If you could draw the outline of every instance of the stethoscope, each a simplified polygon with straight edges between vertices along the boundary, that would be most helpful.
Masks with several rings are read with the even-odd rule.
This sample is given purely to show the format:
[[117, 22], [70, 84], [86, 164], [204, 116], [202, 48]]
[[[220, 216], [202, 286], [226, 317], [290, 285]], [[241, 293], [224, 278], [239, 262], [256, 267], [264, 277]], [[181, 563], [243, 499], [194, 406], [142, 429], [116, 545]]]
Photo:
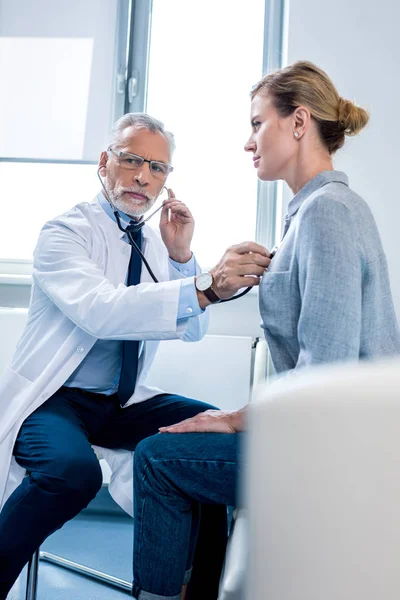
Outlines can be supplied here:
[[[101, 184], [106, 200], [108, 201], [115, 217], [119, 229], [126, 234], [131, 245], [140, 256], [148, 271], [154, 283], [159, 283], [146, 258], [132, 236], [137, 233], [145, 224], [150, 219], [164, 206], [162, 205], [147, 217], [147, 218], [140, 221], [125, 228], [122, 226], [118, 210], [113, 203], [106, 189], [100, 174], [100, 166], [97, 171], [97, 175]], [[164, 186], [167, 191], [169, 198], [169, 190]]]
[[[159, 283], [158, 279], [155, 276], [147, 260], [141, 250], [136, 243], [133, 237], [146, 223], [150, 219], [164, 206], [162, 205], [147, 217], [147, 218], [129, 226], [129, 228], [123, 228], [118, 211], [111, 199], [107, 191], [99, 171], [103, 167], [99, 167], [97, 171], [97, 175], [101, 184], [106, 200], [108, 201], [115, 217], [119, 229], [126, 234], [131, 245], [140, 256], [150, 275], [154, 283]], [[219, 303], [232, 301], [240, 298], [248, 293], [253, 287], [248, 287], [241, 293], [227, 299], [221, 299]], [[271, 259], [275, 255], [277, 248], [276, 246], [272, 251], [270, 255]], [[167, 191], [169, 198], [169, 190], [164, 186]]]

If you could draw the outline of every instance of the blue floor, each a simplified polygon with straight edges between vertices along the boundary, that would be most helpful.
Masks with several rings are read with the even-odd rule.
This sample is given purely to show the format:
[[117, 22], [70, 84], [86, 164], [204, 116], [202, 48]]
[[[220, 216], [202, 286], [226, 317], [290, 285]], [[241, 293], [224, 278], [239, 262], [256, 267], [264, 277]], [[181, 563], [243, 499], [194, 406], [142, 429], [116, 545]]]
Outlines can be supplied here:
[[[130, 582], [132, 579], [133, 519], [116, 515], [94, 514], [85, 511], [47, 539], [41, 549], [107, 573]], [[45, 562], [40, 562], [37, 600], [126, 600], [130, 597], [127, 593], [105, 586], [73, 573]], [[25, 600], [25, 594], [26, 574], [24, 570], [9, 595], [7, 600]]]

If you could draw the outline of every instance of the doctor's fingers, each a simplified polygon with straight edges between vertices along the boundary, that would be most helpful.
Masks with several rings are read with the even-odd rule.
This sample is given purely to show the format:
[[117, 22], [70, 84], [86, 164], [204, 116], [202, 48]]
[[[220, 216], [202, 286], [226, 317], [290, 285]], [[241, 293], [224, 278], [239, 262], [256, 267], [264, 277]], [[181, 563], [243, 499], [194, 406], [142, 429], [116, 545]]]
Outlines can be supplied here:
[[230, 250], [234, 250], [236, 252], [240, 254], [252, 253], [256, 253], [269, 258], [270, 253], [266, 248], [259, 244], [255, 242], [250, 241], [246, 241], [231, 247]]
[[230, 292], [235, 293], [239, 290], [246, 287], [252, 287], [260, 285], [261, 278], [255, 275], [253, 276], [247, 273], [246, 276], [232, 275], [219, 282], [214, 287], [218, 295], [218, 291], [223, 292]]
[[169, 209], [164, 205], [163, 205], [160, 216], [160, 226], [169, 222]]
[[163, 202], [163, 206], [165, 206], [169, 208], [170, 209], [173, 207], [178, 207], [187, 208], [186, 204], [180, 200], [179, 200], [175, 198], [169, 198]]
[[260, 254], [256, 253], [249, 253], [237, 255], [237, 263], [244, 265], [259, 265], [265, 269], [269, 266], [271, 262], [270, 258]]
[[185, 214], [186, 215], [191, 215], [191, 213], [188, 207], [182, 202], [178, 200], [169, 200], [164, 203], [164, 207], [165, 207], [172, 212]]
[[180, 219], [185, 223], [189, 223], [194, 222], [193, 216], [188, 208], [180, 201], [176, 202], [174, 201], [173, 205], [169, 202], [165, 203], [161, 211], [160, 220], [160, 225], [167, 224], [171, 221], [171, 218], [175, 218]]
[[251, 269], [254, 266], [258, 266], [265, 270], [270, 265], [271, 259], [265, 256], [263, 256], [257, 253], [239, 254], [235, 253], [234, 251], [228, 250], [223, 257], [220, 262], [220, 267], [227, 269], [235, 269], [241, 266], [246, 266]]
[[254, 264], [248, 264], [246, 265], [238, 265], [235, 267], [230, 269], [226, 269], [226, 273], [228, 277], [237, 276], [237, 275], [241, 276], [245, 276], [250, 275], [260, 277], [265, 273], [265, 267]]
[[183, 202], [174, 200], [169, 202], [169, 200], [164, 203], [162, 211], [165, 214], [181, 216], [187, 219], [193, 219], [191, 212], [187, 206]]

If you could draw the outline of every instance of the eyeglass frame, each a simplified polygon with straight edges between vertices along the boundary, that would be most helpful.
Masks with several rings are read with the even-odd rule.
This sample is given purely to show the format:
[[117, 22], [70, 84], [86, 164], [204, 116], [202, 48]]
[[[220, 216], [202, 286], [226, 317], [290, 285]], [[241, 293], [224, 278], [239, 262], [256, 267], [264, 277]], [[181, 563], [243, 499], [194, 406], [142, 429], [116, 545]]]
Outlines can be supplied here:
[[131, 157], [139, 159], [142, 161], [141, 164], [131, 170], [133, 171], [141, 168], [144, 162], [149, 163], [150, 168], [150, 172], [152, 176], [156, 177], [152, 170], [152, 164], [162, 165], [168, 167], [168, 172], [166, 175], [162, 174], [162, 179], [167, 178], [170, 173], [175, 169], [169, 164], [161, 161], [151, 160], [146, 159], [140, 156], [133, 153], [125, 152], [120, 151], [120, 152], [115, 151], [111, 146], [107, 151], [107, 154], [111, 153], [118, 158], [122, 158], [122, 156]]

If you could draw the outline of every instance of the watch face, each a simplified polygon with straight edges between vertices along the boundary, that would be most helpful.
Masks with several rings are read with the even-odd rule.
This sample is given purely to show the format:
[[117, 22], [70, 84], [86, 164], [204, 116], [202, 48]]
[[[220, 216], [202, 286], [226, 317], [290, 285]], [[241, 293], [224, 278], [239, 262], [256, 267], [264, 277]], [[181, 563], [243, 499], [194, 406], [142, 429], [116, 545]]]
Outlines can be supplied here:
[[206, 272], [201, 274], [196, 278], [196, 287], [199, 291], [203, 291], [211, 287], [213, 281], [212, 276], [210, 273]]

